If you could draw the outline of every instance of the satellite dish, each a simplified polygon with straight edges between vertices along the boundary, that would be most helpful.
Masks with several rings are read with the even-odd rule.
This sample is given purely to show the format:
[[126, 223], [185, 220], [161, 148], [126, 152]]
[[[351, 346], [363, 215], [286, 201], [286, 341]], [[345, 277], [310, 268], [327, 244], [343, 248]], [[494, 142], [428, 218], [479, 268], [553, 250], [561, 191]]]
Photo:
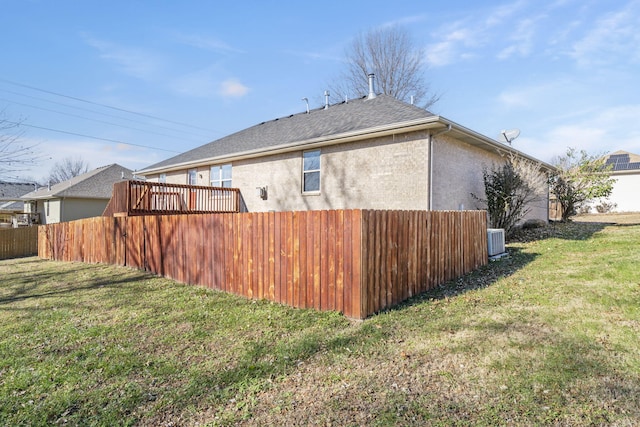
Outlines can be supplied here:
[[513, 140], [517, 138], [520, 134], [520, 130], [518, 129], [511, 129], [509, 130], [502, 130], [500, 133], [499, 140], [506, 143], [511, 144]]

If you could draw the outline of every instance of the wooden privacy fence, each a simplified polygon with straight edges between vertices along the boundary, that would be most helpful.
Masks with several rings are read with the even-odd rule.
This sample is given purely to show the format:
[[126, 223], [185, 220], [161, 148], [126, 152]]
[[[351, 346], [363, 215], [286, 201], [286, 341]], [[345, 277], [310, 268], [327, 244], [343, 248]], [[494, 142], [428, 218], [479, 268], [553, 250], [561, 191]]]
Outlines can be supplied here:
[[0, 229], [0, 259], [4, 259], [29, 256], [38, 254], [38, 228], [34, 226], [26, 227], [6, 229]]
[[331, 210], [319, 211], [115, 217], [101, 217], [43, 226], [39, 227], [39, 257], [49, 259], [125, 265], [146, 270], [181, 282], [200, 285], [258, 299], [266, 299], [297, 307], [339, 311], [352, 318], [364, 318], [487, 263], [486, 213], [482, 211], [431, 212], [416, 211]]

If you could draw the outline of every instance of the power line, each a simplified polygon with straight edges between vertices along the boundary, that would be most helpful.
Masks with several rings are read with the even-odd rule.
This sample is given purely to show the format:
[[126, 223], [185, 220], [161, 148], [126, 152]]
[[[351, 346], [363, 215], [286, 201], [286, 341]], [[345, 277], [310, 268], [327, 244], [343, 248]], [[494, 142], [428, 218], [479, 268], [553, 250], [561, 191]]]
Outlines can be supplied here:
[[47, 90], [24, 84], [11, 81], [0, 77], [0, 81], [13, 85], [30, 89], [45, 93], [70, 99], [77, 101], [99, 106], [110, 109], [140, 116], [175, 124], [181, 126], [212, 132], [212, 130], [200, 127], [185, 123], [162, 118], [144, 113], [137, 112], [96, 102], [92, 101]]
[[[27, 98], [62, 106], [66, 108], [70, 108], [86, 112], [88, 112], [116, 119], [140, 124], [153, 126], [175, 132], [185, 133], [191, 135], [208, 139], [211, 135], [206, 135], [202, 133], [197, 133], [185, 130], [180, 130], [173, 128], [156, 124], [150, 125], [149, 123], [142, 121], [107, 113], [93, 109], [88, 108], [84, 108], [47, 99], [21, 93], [5, 89], [0, 89], [0, 91]], [[125, 127], [127, 126], [116, 124], [114, 125]], [[8, 102], [18, 103], [14, 101], [8, 100]], [[49, 111], [60, 112], [56, 110], [46, 110]], [[43, 108], [41, 107], [32, 107], [35, 108]], [[31, 105], [25, 104], [23, 104], [29, 106]], [[142, 130], [146, 132], [148, 131]]]
[[[18, 102], [4, 98], [0, 98], [0, 102], [1, 101], [7, 102], [40, 110], [82, 119], [95, 122], [138, 131], [167, 137], [176, 138], [175, 136], [165, 134], [157, 132], [151, 130], [147, 130], [115, 123], [93, 118], [86, 117], [79, 115], [68, 113], [46, 108]], [[195, 143], [202, 141], [188, 140]], [[176, 132], [180, 132], [177, 129]]]
[[39, 126], [22, 123], [14, 122], [5, 120], [5, 122], [21, 126], [25, 126], [38, 129], [60, 133], [65, 134], [82, 137], [109, 142], [127, 145], [140, 147], [155, 150], [176, 153], [180, 153], [179, 151], [164, 149], [145, 145], [132, 143], [116, 140], [89, 135], [66, 131], [62, 130]]

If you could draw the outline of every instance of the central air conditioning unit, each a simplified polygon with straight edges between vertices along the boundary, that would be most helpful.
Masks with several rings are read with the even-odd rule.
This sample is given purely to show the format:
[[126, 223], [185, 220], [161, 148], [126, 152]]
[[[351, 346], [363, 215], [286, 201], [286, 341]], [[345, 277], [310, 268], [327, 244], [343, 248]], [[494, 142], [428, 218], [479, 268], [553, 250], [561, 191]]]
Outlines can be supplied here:
[[505, 247], [505, 234], [504, 229], [487, 229], [488, 251], [489, 257], [497, 256], [506, 252]]

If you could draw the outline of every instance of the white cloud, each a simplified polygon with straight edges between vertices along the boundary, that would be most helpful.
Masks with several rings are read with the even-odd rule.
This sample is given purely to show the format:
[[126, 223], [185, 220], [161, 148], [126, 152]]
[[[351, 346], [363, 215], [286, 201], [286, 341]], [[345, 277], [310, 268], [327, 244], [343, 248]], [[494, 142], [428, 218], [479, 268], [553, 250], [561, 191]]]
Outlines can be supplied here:
[[405, 25], [417, 23], [425, 21], [428, 15], [422, 14], [417, 15], [412, 15], [399, 18], [385, 23], [380, 26], [383, 28], [388, 27], [392, 27], [398, 25], [402, 26]]
[[541, 18], [534, 19], [525, 19], [519, 22], [513, 34], [510, 38], [513, 42], [511, 45], [504, 49], [498, 54], [498, 58], [503, 60], [507, 59], [513, 55], [518, 55], [522, 57], [528, 56], [531, 52], [533, 48], [533, 42], [536, 32], [536, 21]]
[[159, 70], [163, 68], [163, 60], [157, 55], [143, 49], [120, 46], [110, 42], [104, 41], [89, 37], [85, 37], [85, 40], [88, 45], [98, 50], [101, 58], [116, 65], [121, 71], [136, 78], [147, 79], [154, 76]]
[[570, 56], [576, 60], [579, 65], [585, 66], [606, 64], [616, 62], [640, 62], [640, 33], [638, 29], [640, 25], [640, 1], [630, 1], [623, 9], [605, 14], [582, 39], [573, 44]]
[[[532, 51], [532, 40], [535, 33], [535, 20], [529, 17], [518, 19], [517, 14], [522, 12], [529, 3], [525, 0], [519, 0], [514, 2], [491, 9], [483, 13], [486, 17], [475, 16], [444, 25], [432, 32], [434, 41], [425, 48], [428, 64], [434, 66], [444, 66], [472, 58], [483, 56], [482, 49], [488, 46], [501, 45], [505, 39], [513, 42], [499, 53], [499, 58], [504, 59], [514, 54], [527, 55]], [[518, 22], [517, 26], [513, 22]]]
[[177, 34], [176, 39], [181, 43], [201, 49], [219, 52], [232, 53], [243, 53], [243, 51], [235, 48], [227, 43], [217, 38], [213, 37], [204, 36], [196, 34]]
[[216, 65], [212, 65], [212, 66], [186, 74], [175, 79], [171, 84], [172, 89], [178, 93], [183, 95], [204, 98], [215, 98], [218, 94], [218, 85], [219, 79], [218, 75], [220, 71]]
[[488, 17], [485, 19], [484, 24], [488, 27], [509, 25], [509, 21], [511, 17], [525, 6], [527, 2], [524, 0], [518, 0], [518, 1], [500, 6], [494, 9], [490, 12]]
[[556, 81], [552, 82], [545, 82], [537, 84], [512, 88], [502, 91], [498, 96], [498, 100], [501, 105], [509, 109], [517, 108], [534, 109], [543, 108], [554, 96], [557, 92], [559, 88], [565, 88], [565, 82], [561, 81]]
[[249, 90], [249, 88], [241, 83], [240, 81], [234, 78], [225, 80], [221, 83], [220, 88], [220, 94], [224, 97], [241, 97], [247, 94]]
[[[637, 119], [640, 115], [640, 104], [608, 107], [595, 111], [586, 111], [580, 114], [564, 117], [556, 117], [552, 124], [545, 126], [538, 123], [514, 143], [514, 147], [545, 161], [551, 161], [556, 157], [565, 153], [567, 148], [571, 147], [586, 151], [594, 155], [621, 150], [640, 154], [640, 123]], [[537, 134], [531, 134], [537, 130]]]
[[237, 97], [242, 97], [248, 93], [249, 88], [236, 78], [228, 78], [224, 81], [220, 76], [225, 72], [216, 65], [215, 65], [184, 75], [176, 79], [171, 85], [173, 90], [183, 95], [202, 98]]
[[473, 45], [477, 43], [477, 38], [470, 29], [460, 28], [452, 28], [442, 39], [442, 41], [428, 45], [425, 50], [428, 65], [433, 66], [443, 66], [451, 64], [459, 60], [468, 53], [463, 51], [463, 47]]

